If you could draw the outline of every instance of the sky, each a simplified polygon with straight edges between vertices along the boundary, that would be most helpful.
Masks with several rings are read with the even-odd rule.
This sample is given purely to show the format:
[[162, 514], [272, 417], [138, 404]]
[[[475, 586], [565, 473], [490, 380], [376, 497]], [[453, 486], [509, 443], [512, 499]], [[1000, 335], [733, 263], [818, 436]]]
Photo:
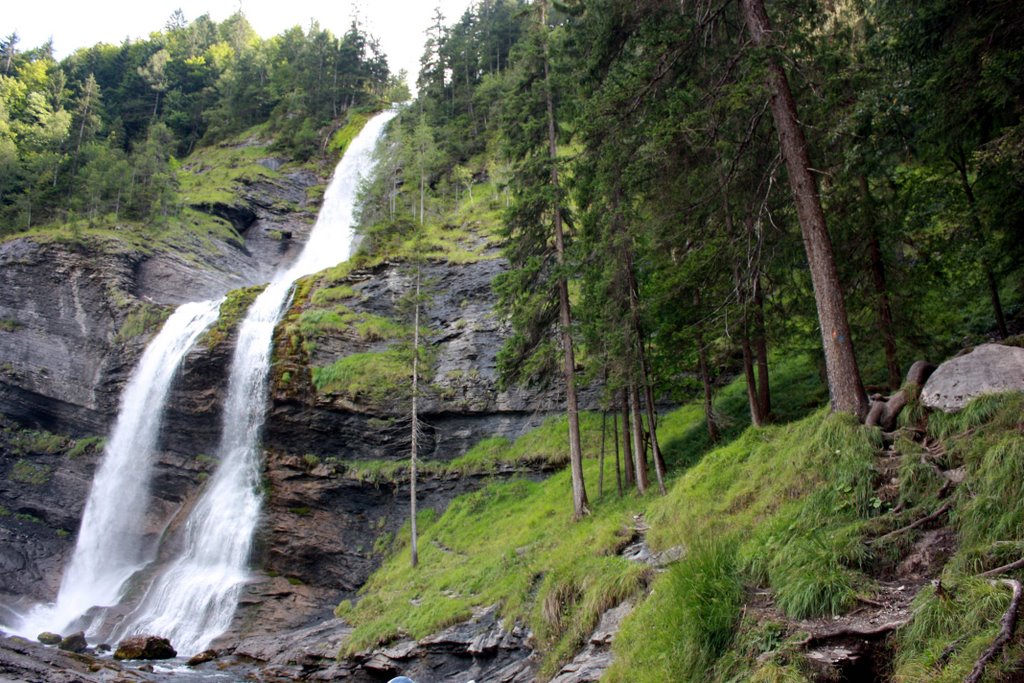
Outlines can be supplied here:
[[436, 7], [440, 7], [448, 25], [458, 19], [473, 0], [96, 0], [43, 0], [37, 4], [30, 0], [4, 2], [5, 7], [0, 14], [0, 35], [7, 36], [15, 31], [20, 38], [19, 49], [38, 47], [52, 37], [57, 58], [61, 59], [80, 47], [88, 47], [100, 42], [119, 44], [126, 38], [146, 38], [151, 32], [161, 30], [173, 12], [180, 8], [189, 22], [207, 12], [214, 21], [221, 22], [240, 8], [258, 34], [266, 39], [296, 25], [307, 29], [312, 18], [340, 37], [357, 14], [369, 33], [379, 38], [393, 73], [406, 68], [414, 82], [425, 39], [424, 34]]

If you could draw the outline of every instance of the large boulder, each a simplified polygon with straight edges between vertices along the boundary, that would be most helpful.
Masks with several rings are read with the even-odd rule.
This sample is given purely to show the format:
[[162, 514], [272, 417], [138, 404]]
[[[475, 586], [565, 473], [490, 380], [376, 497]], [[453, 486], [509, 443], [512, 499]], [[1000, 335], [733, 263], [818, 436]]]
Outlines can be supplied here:
[[969, 353], [942, 363], [926, 382], [921, 397], [923, 404], [928, 407], [948, 412], [960, 410], [971, 400], [980, 395], [1012, 391], [1024, 391], [1024, 348], [1013, 347], [997, 344], [985, 344], [977, 347]]
[[120, 642], [113, 656], [116, 660], [156, 660], [173, 658], [178, 655], [167, 638], [151, 635], [140, 635], [126, 638]]
[[78, 653], [85, 651], [88, 646], [84, 633], [85, 632], [79, 631], [63, 638], [58, 644], [59, 649], [71, 652]]

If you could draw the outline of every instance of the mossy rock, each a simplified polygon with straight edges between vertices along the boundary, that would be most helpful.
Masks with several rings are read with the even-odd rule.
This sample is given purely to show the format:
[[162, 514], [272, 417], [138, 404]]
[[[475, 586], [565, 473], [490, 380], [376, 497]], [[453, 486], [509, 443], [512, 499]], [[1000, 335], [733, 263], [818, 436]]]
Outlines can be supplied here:
[[37, 640], [41, 643], [47, 645], [58, 645], [63, 639], [62, 635], [51, 632], [43, 632], [38, 635]]

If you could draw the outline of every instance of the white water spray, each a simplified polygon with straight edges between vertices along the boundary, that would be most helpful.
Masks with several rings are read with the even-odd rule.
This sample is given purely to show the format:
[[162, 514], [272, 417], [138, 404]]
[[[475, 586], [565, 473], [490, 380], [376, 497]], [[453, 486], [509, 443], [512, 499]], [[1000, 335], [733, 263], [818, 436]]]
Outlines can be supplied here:
[[168, 637], [180, 654], [190, 655], [201, 651], [231, 625], [241, 589], [248, 578], [249, 557], [261, 506], [260, 477], [262, 469], [262, 450], [259, 440], [266, 409], [266, 387], [273, 331], [295, 280], [341, 262], [348, 257], [353, 235], [352, 216], [359, 179], [373, 168], [372, 149], [385, 124], [395, 115], [389, 111], [372, 118], [349, 146], [325, 193], [323, 206], [306, 246], [295, 264], [277, 276], [255, 300], [241, 326], [232, 363], [221, 442], [218, 450], [219, 466], [186, 522], [182, 554], [153, 582], [139, 606], [117, 630], [116, 637], [150, 632]]
[[96, 473], [85, 508], [73, 557], [64, 574], [56, 603], [34, 608], [14, 630], [33, 638], [44, 630], [61, 632], [93, 607], [117, 605], [128, 579], [152, 559], [150, 550], [143, 542], [143, 523], [149, 499], [155, 448], [171, 383], [181, 362], [199, 337], [217, 318], [220, 300], [183, 304], [167, 320], [158, 334], [146, 348], [122, 395], [120, 411]]

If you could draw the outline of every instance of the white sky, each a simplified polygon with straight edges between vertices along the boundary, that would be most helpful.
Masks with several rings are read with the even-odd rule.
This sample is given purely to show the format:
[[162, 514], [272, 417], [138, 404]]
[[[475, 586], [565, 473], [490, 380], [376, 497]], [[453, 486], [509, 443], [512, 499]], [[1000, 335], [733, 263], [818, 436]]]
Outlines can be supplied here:
[[100, 42], [119, 44], [127, 37], [134, 39], [147, 37], [151, 32], [161, 30], [173, 12], [180, 7], [189, 21], [207, 12], [215, 22], [221, 22], [240, 8], [259, 35], [267, 39], [297, 24], [306, 30], [313, 18], [339, 37], [346, 31], [356, 11], [369, 33], [379, 38], [393, 74], [404, 68], [410, 73], [413, 89], [425, 38], [424, 34], [436, 6], [440, 6], [447, 25], [457, 20], [474, 0], [93, 0], [43, 0], [9, 0], [0, 13], [0, 35], [5, 36], [16, 31], [20, 38], [19, 49], [28, 49], [39, 46], [52, 37], [57, 58], [61, 59], [80, 47], [88, 47]]

